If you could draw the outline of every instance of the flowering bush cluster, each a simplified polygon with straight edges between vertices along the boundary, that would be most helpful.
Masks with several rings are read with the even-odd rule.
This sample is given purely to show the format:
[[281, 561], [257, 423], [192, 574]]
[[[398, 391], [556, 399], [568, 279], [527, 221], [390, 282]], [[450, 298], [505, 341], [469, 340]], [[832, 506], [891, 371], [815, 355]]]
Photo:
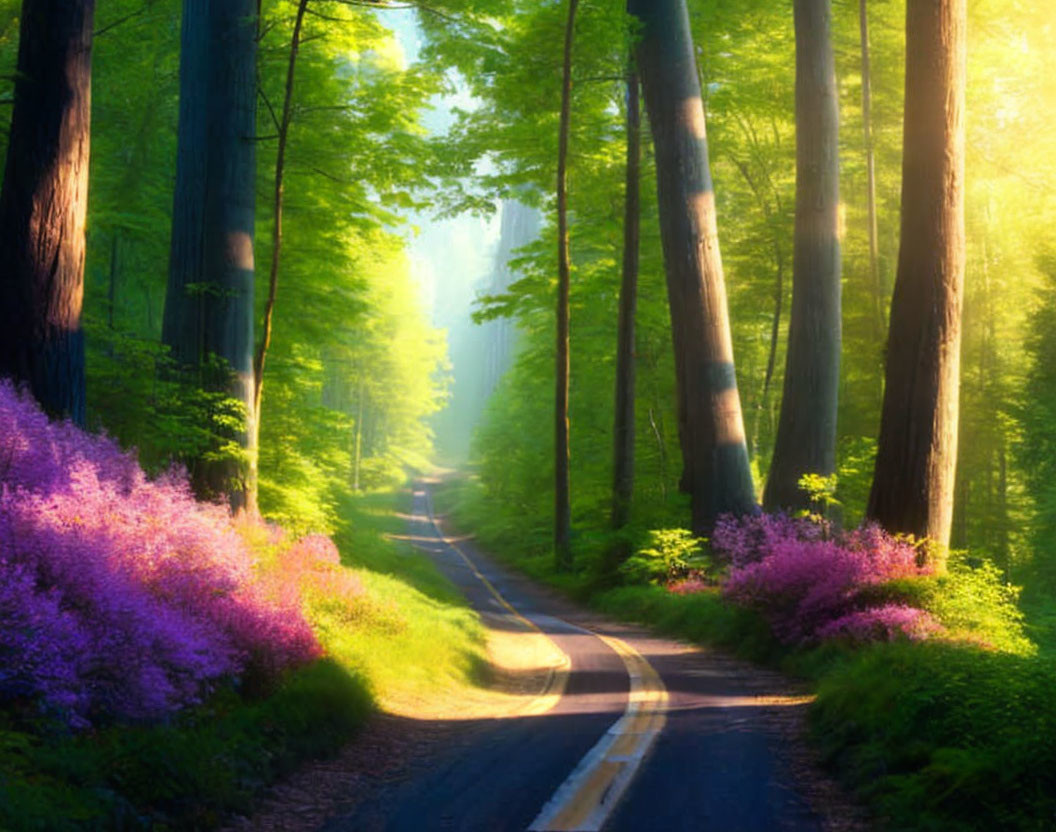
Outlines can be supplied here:
[[301, 603], [302, 599], [310, 605], [322, 599], [332, 606], [345, 606], [356, 605], [362, 601], [365, 593], [362, 583], [354, 573], [342, 567], [338, 549], [329, 536], [311, 533], [285, 546], [281, 540], [277, 556], [264, 571], [263, 582], [269, 594], [281, 603]]
[[818, 629], [816, 634], [821, 640], [839, 638], [858, 643], [891, 639], [897, 635], [904, 635], [913, 640], [920, 640], [940, 632], [942, 628], [935, 618], [924, 610], [903, 604], [886, 604], [879, 606], [854, 611], [829, 622]]
[[775, 546], [790, 540], [815, 541], [824, 539], [827, 530], [825, 526], [806, 518], [798, 518], [783, 514], [760, 514], [743, 516], [723, 515], [717, 521], [711, 540], [713, 551], [720, 555], [735, 569], [757, 562], [769, 554]]
[[[150, 481], [133, 458], [109, 439], [88, 435], [67, 423], [51, 423], [29, 398], [0, 381], [0, 702], [40, 704], [79, 726], [108, 720], [155, 718], [198, 701], [220, 681], [250, 674], [271, 675], [321, 652], [295, 594], [278, 592], [257, 567], [253, 550], [222, 507], [195, 502], [183, 477], [173, 473]], [[298, 557], [304, 560], [326, 548], [320, 541], [308, 540]]]
[[716, 529], [712, 542], [715, 553], [728, 560], [731, 568], [723, 586], [724, 596], [737, 603], [757, 610], [769, 620], [776, 637], [790, 644], [833, 638], [866, 641], [904, 636], [917, 640], [937, 631], [941, 626], [928, 612], [905, 605], [877, 602], [875, 588], [890, 581], [933, 574], [931, 566], [921, 563], [918, 548], [908, 541], [892, 537], [873, 524], [835, 535], [831, 529], [810, 521], [778, 515], [761, 515], [742, 519], [724, 518]]

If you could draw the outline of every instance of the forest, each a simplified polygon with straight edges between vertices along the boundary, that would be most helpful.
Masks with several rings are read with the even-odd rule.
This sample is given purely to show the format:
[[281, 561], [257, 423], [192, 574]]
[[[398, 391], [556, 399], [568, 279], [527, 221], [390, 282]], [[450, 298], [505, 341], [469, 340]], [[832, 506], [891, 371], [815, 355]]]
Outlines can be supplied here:
[[1002, 0], [0, 0], [0, 520], [0, 829], [702, 829], [1050, 829], [1056, 806], [1056, 294], [1056, 137], [1045, 114], [1056, 104], [1056, 3]]

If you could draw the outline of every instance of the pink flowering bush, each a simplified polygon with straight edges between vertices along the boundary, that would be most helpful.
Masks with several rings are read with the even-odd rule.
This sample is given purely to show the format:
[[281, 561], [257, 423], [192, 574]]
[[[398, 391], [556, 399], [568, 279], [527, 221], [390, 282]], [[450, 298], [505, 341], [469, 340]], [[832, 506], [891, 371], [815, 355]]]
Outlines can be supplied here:
[[724, 515], [718, 519], [711, 540], [712, 549], [736, 569], [760, 560], [772, 550], [773, 546], [789, 540], [814, 541], [823, 539], [828, 530], [824, 525], [805, 518], [796, 518], [783, 514], [761, 514], [739, 517]]
[[938, 629], [938, 623], [921, 609], [891, 604], [876, 606], [869, 590], [895, 580], [932, 575], [932, 567], [921, 564], [918, 549], [912, 543], [890, 536], [872, 524], [840, 535], [811, 522], [778, 515], [764, 515], [737, 520], [724, 517], [711, 540], [715, 552], [730, 561], [730, 571], [723, 585], [723, 595], [736, 603], [757, 610], [768, 619], [775, 635], [787, 644], [801, 644], [823, 639], [842, 637], [858, 641], [902, 635], [919, 639]]
[[818, 629], [816, 635], [822, 640], [839, 638], [856, 643], [866, 643], [874, 641], [890, 641], [902, 636], [915, 641], [924, 639], [942, 631], [942, 626], [929, 612], [903, 604], [887, 604], [882, 606], [854, 611], [829, 622]]
[[222, 681], [271, 675], [320, 655], [320, 649], [295, 595], [277, 596], [262, 578], [252, 549], [222, 507], [195, 502], [183, 477], [175, 473], [152, 480], [112, 440], [84, 433], [68, 423], [51, 423], [27, 397], [0, 381], [0, 702], [21, 702], [59, 713], [73, 726], [119, 719], [151, 719], [198, 702]]
[[355, 574], [341, 566], [340, 555], [336, 546], [327, 535], [313, 534], [300, 538], [291, 545], [281, 549], [273, 562], [265, 572], [264, 581], [267, 592], [284, 603], [289, 599], [308, 599], [325, 598], [332, 604], [355, 604], [365, 593], [362, 583]]
[[713, 583], [709, 583], [702, 579], [694, 577], [684, 579], [671, 582], [666, 587], [669, 592], [676, 595], [692, 595], [707, 591], [715, 588]]

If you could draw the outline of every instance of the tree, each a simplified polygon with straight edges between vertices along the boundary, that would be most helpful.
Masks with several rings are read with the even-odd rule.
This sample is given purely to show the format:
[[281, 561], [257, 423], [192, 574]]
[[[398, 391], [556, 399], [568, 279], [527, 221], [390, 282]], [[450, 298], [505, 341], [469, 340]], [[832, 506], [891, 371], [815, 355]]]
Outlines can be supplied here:
[[743, 514], [757, 510], [736, 377], [722, 263], [719, 250], [714, 193], [709, 169], [704, 110], [685, 0], [631, 0], [630, 9], [643, 26], [636, 55], [654, 141], [657, 170], [661, 232], [667, 278], [678, 387], [680, 436], [684, 466], [683, 485], [691, 492], [693, 531], [707, 533], [721, 513]]
[[877, 215], [875, 147], [872, 120], [872, 67], [867, 0], [859, 0], [859, 18], [862, 86], [862, 121], [866, 161], [867, 217], [869, 236], [869, 269], [875, 307], [874, 316], [878, 333], [882, 333], [885, 323], [883, 287], [879, 263], [879, 248]]
[[554, 539], [556, 561], [560, 569], [569, 569], [572, 564], [571, 539], [569, 424], [570, 354], [569, 347], [570, 288], [570, 265], [567, 196], [567, 176], [568, 150], [571, 115], [572, 73], [572, 53], [576, 12], [579, 0], [569, 0], [564, 43], [557, 182], [558, 289], [556, 343], [555, 434], [555, 516]]
[[227, 495], [233, 508], [254, 507], [246, 469], [253, 469], [255, 429], [253, 366], [253, 319], [256, 123], [256, 0], [185, 0], [182, 36], [180, 129], [173, 228], [173, 245], [163, 338], [179, 361], [197, 371], [202, 386], [225, 397], [223, 407], [235, 403], [234, 412], [219, 417], [220, 445], [192, 461], [192, 477], [200, 496]]
[[[250, 448], [256, 448], [259, 444], [259, 432], [263, 387], [263, 376], [267, 354], [271, 341], [283, 238], [282, 227], [284, 184], [286, 153], [291, 123], [294, 86], [297, 59], [300, 47], [303, 23], [309, 0], [299, 0], [292, 33], [281, 117], [278, 123], [278, 147], [276, 158], [273, 197], [273, 223], [268, 295], [266, 299], [261, 340], [254, 357], [253, 371], [252, 428], [255, 434], [250, 440]], [[247, 500], [252, 511], [256, 511], [258, 480], [258, 466], [256, 457], [251, 457], [249, 461]], [[359, 490], [358, 464], [359, 460], [360, 416], [357, 420], [357, 445], [355, 489]], [[363, 404], [360, 400], [359, 410], [361, 414]]]
[[949, 544], [953, 507], [958, 427], [959, 362], [965, 246], [964, 215], [964, 133], [966, 0], [909, 0], [906, 12], [906, 61], [901, 240], [887, 347], [886, 382], [874, 478], [866, 513], [890, 531], [926, 536], [942, 546]]
[[0, 325], [0, 373], [25, 383], [47, 412], [85, 423], [85, 372], [83, 335], [81, 325], [85, 254], [85, 228], [89, 165], [91, 57], [94, 0], [23, 0], [14, 101], [0, 205]]
[[623, 528], [628, 521], [634, 482], [636, 354], [635, 343], [640, 226], [640, 97], [637, 73], [632, 66], [627, 75], [626, 156], [625, 214], [624, 219], [622, 273], [619, 301], [616, 380], [615, 395], [613, 485], [611, 524], [614, 531]]
[[839, 116], [832, 37], [831, 6], [829, 0], [797, 0], [793, 3], [796, 38], [796, 86], [797, 170], [792, 303], [783, 397], [774, 455], [763, 502], [767, 509], [806, 508], [810, 498], [798, 486], [802, 476], [809, 473], [830, 475], [835, 471], [841, 340], [840, 230], [838, 129]]
[[199, 304], [194, 288], [203, 286], [205, 278], [203, 271], [204, 211], [207, 170], [207, 99], [209, 87], [209, 0], [183, 0], [180, 47], [178, 136], [168, 279], [163, 318], [162, 341], [170, 348], [173, 358], [182, 366], [196, 368], [200, 362], [202, 317], [197, 308]]

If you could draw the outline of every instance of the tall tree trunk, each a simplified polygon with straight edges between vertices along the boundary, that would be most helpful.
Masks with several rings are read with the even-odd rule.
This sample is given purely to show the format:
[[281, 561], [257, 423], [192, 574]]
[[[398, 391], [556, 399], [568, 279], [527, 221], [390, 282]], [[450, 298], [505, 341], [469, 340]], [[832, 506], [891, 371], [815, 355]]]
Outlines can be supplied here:
[[666, 268], [678, 386], [680, 434], [684, 467], [683, 482], [692, 495], [693, 530], [706, 535], [721, 513], [745, 514], [757, 510], [735, 373], [723, 271], [719, 249], [714, 196], [708, 160], [704, 112], [685, 0], [630, 0], [629, 9], [643, 25], [636, 56], [654, 140], [657, 167], [661, 232]]
[[784, 294], [784, 260], [779, 242], [775, 242], [775, 266], [774, 307], [771, 322], [767, 361], [764, 373], [763, 389], [756, 407], [749, 447], [750, 456], [754, 457], [758, 452], [758, 444], [762, 414], [768, 410], [771, 388], [776, 367], [776, 361]]
[[613, 491], [611, 515], [611, 524], [614, 531], [623, 528], [628, 521], [634, 482], [636, 357], [635, 343], [640, 229], [640, 159], [641, 155], [639, 86], [636, 72], [631, 68], [627, 80], [625, 218], [621, 287], [619, 299], [614, 435]]
[[869, 229], [869, 267], [874, 306], [874, 321], [878, 340], [882, 338], [886, 323], [884, 311], [884, 293], [879, 261], [878, 226], [876, 200], [875, 145], [872, 126], [871, 85], [872, 81], [869, 27], [867, 0], [859, 0], [863, 127], [867, 180], [867, 213]]
[[254, 354], [253, 329], [256, 72], [257, 0], [185, 0], [182, 36], [180, 117], [172, 250], [163, 335], [179, 364], [196, 371], [201, 385], [239, 404], [244, 416], [244, 426], [233, 429], [213, 428], [219, 444], [233, 443], [242, 450], [243, 457], [228, 452], [207, 454], [191, 463], [194, 489], [203, 497], [226, 495], [234, 511], [247, 507], [249, 492], [248, 471], [255, 465]]
[[169, 347], [172, 357], [180, 367], [197, 369], [203, 357], [201, 290], [206, 281], [204, 265], [204, 211], [207, 175], [207, 98], [210, 87], [209, 66], [209, 0], [183, 0], [179, 78], [179, 110], [177, 134], [177, 150], [168, 282], [165, 299], [162, 326], [162, 342]]
[[246, 427], [234, 437], [246, 452], [246, 461], [231, 458], [203, 466], [201, 480], [208, 492], [228, 494], [233, 509], [246, 508], [248, 492], [247, 470], [256, 466], [256, 418], [253, 393], [254, 326], [254, 239], [256, 167], [256, 68], [257, 0], [216, 0], [210, 7], [212, 80], [207, 134], [210, 157], [205, 206], [205, 265], [211, 281], [219, 289], [206, 308], [204, 339], [206, 354], [218, 357], [227, 367], [218, 375], [216, 387], [246, 408]]
[[569, 0], [564, 46], [557, 182], [558, 242], [558, 286], [556, 352], [555, 429], [555, 513], [554, 542], [557, 567], [564, 570], [572, 567], [569, 467], [570, 463], [569, 436], [570, 341], [569, 332], [570, 302], [570, 263], [567, 201], [567, 166], [570, 124], [572, 80], [571, 75], [575, 17], [579, 0]]
[[866, 514], [891, 531], [926, 536], [944, 547], [950, 539], [957, 448], [959, 363], [965, 246], [964, 215], [964, 112], [966, 0], [907, 0], [907, 23], [901, 243], [888, 340], [885, 393], [874, 479]]
[[793, 291], [783, 396], [773, 459], [763, 501], [767, 510], [808, 508], [809, 498], [798, 486], [801, 476], [810, 473], [829, 475], [835, 470], [837, 413], [841, 340], [841, 310], [839, 202], [838, 103], [831, 31], [831, 0], [795, 0], [797, 169], [797, 188], [793, 264]]
[[353, 490], [358, 493], [361, 489], [361, 471], [364, 411], [364, 386], [361, 376], [358, 381], [357, 400], [357, 412], [355, 424], [353, 471]]
[[[256, 449], [259, 445], [259, 438], [264, 370], [268, 350], [270, 346], [282, 248], [282, 228], [285, 160], [291, 119], [296, 65], [301, 39], [302, 26], [309, 0], [299, 0], [291, 40], [286, 82], [281, 120], [278, 127], [278, 145], [274, 180], [272, 245], [268, 295], [265, 306], [261, 341], [254, 358], [253, 419], [252, 426], [254, 434], [249, 445]], [[247, 481], [247, 504], [251, 512], [257, 513], [258, 470], [256, 454], [250, 457]]]
[[48, 413], [67, 417], [82, 425], [85, 421], [85, 374], [83, 334], [81, 324], [85, 252], [85, 225], [89, 167], [91, 58], [94, 0], [23, 0], [13, 109], [0, 203], [0, 374], [24, 383]]

